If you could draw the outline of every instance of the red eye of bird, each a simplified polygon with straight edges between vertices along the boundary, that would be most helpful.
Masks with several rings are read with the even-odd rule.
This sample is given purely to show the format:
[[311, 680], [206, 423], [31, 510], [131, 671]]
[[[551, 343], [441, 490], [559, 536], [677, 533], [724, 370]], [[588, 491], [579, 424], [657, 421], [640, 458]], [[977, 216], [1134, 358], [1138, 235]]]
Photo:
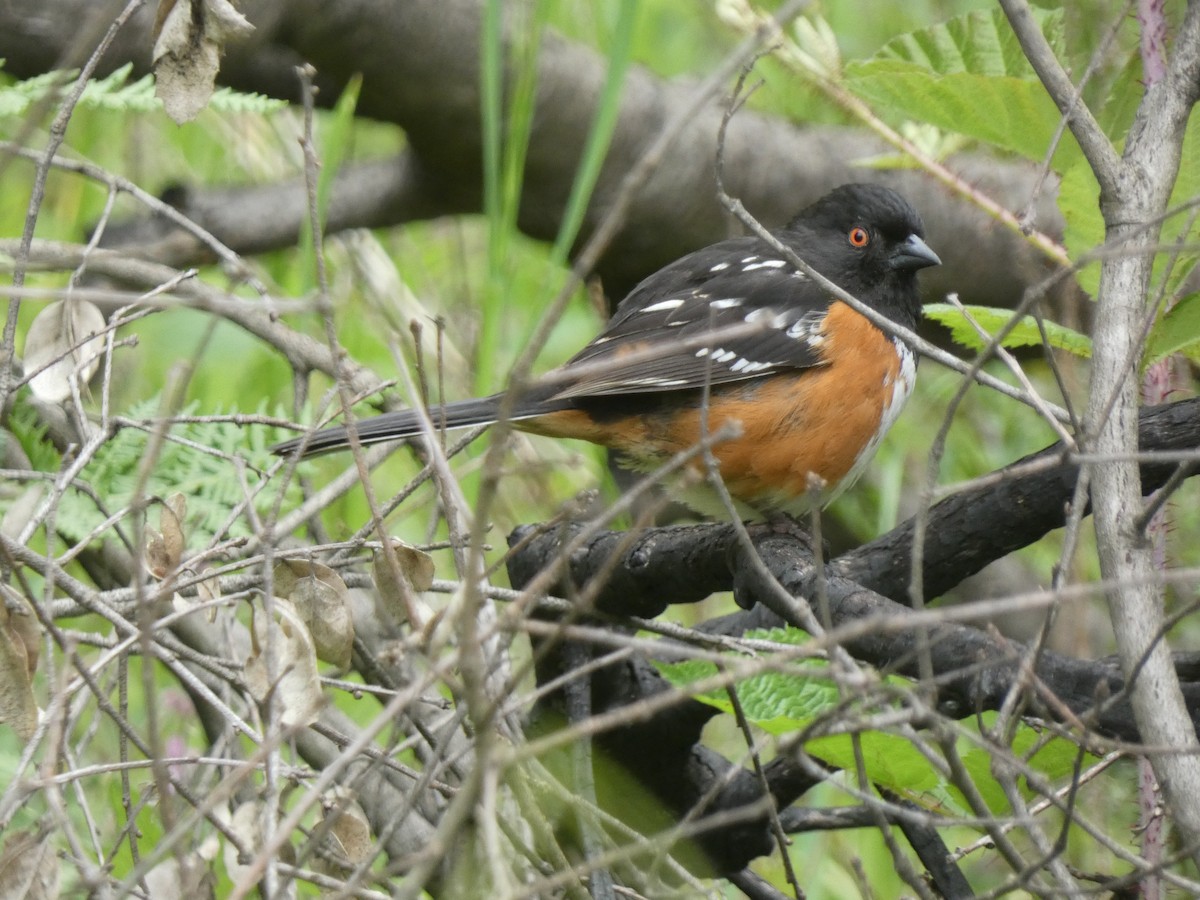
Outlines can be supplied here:
[[850, 244], [857, 248], [865, 247], [869, 241], [869, 234], [863, 227], [855, 226], [849, 231], [848, 236]]

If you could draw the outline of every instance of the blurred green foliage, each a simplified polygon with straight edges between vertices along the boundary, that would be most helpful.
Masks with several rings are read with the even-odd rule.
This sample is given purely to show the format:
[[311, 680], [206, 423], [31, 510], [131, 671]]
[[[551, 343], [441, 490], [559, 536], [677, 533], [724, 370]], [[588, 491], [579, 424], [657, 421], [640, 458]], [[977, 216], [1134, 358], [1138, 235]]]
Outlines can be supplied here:
[[[395, 229], [331, 236], [325, 247], [339, 339], [352, 357], [385, 376], [415, 363], [410, 321], [429, 333], [441, 328], [447, 363], [428, 360], [431, 391], [456, 400], [480, 388], [497, 391], [568, 275], [546, 246], [515, 231], [510, 183], [485, 215], [417, 223]], [[940, 459], [929, 457], [960, 378], [926, 363], [910, 406], [885, 442], [866, 478], [831, 509], [843, 541], [872, 539], [914, 511], [927, 491], [976, 478], [1051, 443], [1055, 435], [1032, 411], [975, 386], [954, 413]], [[302, 175], [300, 113], [205, 111], [196, 122], [179, 127], [131, 103], [123, 109], [83, 104], [72, 117], [63, 153], [94, 162], [156, 193], [176, 185], [253, 184]], [[314, 379], [311, 403], [294, 410], [289, 369], [276, 353], [236, 327], [184, 309], [154, 313], [135, 325], [137, 344], [119, 352], [111, 399], [115, 412], [143, 416], [183, 360], [191, 366], [182, 405], [198, 414], [267, 411], [308, 421], [323, 409], [328, 380]], [[633, 32], [622, 38], [613, 5], [582, 0], [543, 3], [538, 24], [608, 52], [619, 43], [634, 63], [666, 76], [704, 74], [737, 42], [708, 5], [689, 0], [642, 0]], [[927, 96], [895, 91], [896, 47], [868, 62], [898, 36], [993, 4], [984, 0], [927, 0], [870, 6], [826, 0], [810, 7], [829, 22], [865, 96], [911, 104], [889, 109], [890, 122], [945, 99], [948, 80]], [[603, 453], [590, 446], [522, 437], [508, 458], [489, 538], [498, 549], [514, 524], [547, 519], [580, 491], [598, 486], [612, 496]], [[804, 884], [811, 897], [845, 897], [855, 883], [844, 860], [858, 856], [881, 897], [903, 889], [877, 834], [800, 836], [791, 850], [797, 859], [819, 855], [832, 863]], [[35, 233], [41, 238], [82, 242], [104, 211], [106, 191], [83, 177], [52, 172]], [[317, 117], [316, 144], [331, 166], [396, 152], [404, 137], [390, 126], [350, 118], [352, 96], [341, 108]], [[845, 112], [773, 59], [758, 65], [765, 83], [751, 103], [804, 122], [850, 122]], [[1116, 138], [1129, 118], [1136, 79], [1125, 32], [1110, 63], [1102, 65], [1086, 96], [1111, 98], [1103, 113]], [[310, 297], [317, 287], [312, 252], [304, 244], [249, 260], [259, 278], [282, 295]], [[537, 358], [540, 371], [566, 359], [600, 328], [602, 314], [581, 289]], [[1060, 559], [1061, 541], [1053, 535], [1003, 562], [1001, 586], [978, 588], [1008, 592], [1047, 585]], [[1055, 646], [1093, 657], [1110, 649], [1101, 600], [1079, 606], [1054, 632]], [[0, 235], [19, 235], [24, 225], [32, 167], [26, 160], [7, 159], [0, 170]], [[1171, 565], [1200, 564], [1200, 542], [1175, 537], [1199, 534], [1197, 488], [1189, 484], [1171, 506], [1175, 516], [1167, 551]], [[441, 537], [428, 484], [393, 516], [388, 527], [414, 544]], [[1099, 18], [1067, 8], [1060, 29], [1069, 58], [1085, 62], [1099, 37]], [[331, 507], [325, 522], [335, 536], [351, 532], [369, 517], [362, 492], [351, 492]], [[386, 496], [402, 487], [421, 466], [400, 452], [374, 474], [377, 495]], [[1076, 402], [1085, 397], [1086, 363], [1059, 353], [1063, 381]], [[476, 486], [485, 437], [455, 462], [469, 496]], [[132, 444], [123, 471], [93, 470], [97, 491], [115, 490], [138, 457]], [[345, 459], [327, 458], [304, 464], [303, 473], [319, 484], [344, 468]], [[1070, 564], [1072, 581], [1099, 577], [1086, 543]], [[227, 427], [191, 437], [235, 454], [237, 433]], [[277, 434], [252, 426], [244, 436], [256, 462], [266, 464], [262, 447]], [[1048, 396], [1057, 396], [1051, 369], [1035, 356], [1025, 362]], [[0, 108], [0, 138], [15, 139], [31, 123]], [[688, 621], [728, 609], [728, 597], [671, 614]], [[157, 493], [179, 488], [194, 460], [166, 460], [180, 480], [155, 487]], [[1072, 203], [1087, 196], [1086, 174], [1071, 172]], [[502, 162], [510, 147], [500, 147], [497, 177], [518, 178], [519, 166]], [[290, 323], [320, 336], [318, 318], [296, 316]], [[62, 286], [63, 276], [30, 275], [29, 285]], [[119, 198], [114, 219], [140, 212], [129, 198]], [[218, 286], [228, 282], [220, 269], [208, 267], [200, 276]], [[30, 147], [44, 143], [45, 120], [33, 124]], [[30, 302], [21, 309], [21, 333], [40, 307]], [[980, 116], [974, 140], [989, 140], [989, 117]], [[1005, 151], [1033, 153], [1032, 145], [997, 142]], [[906, 76], [934, 87], [935, 79], [908, 67]], [[1193, 321], [1195, 303], [1188, 300], [1176, 319]], [[216, 502], [216, 488], [190, 487]], [[150, 816], [143, 829], [151, 839], [158, 819]], [[449, 572], [449, 554], [437, 556]], [[960, 595], [979, 596], [969, 585]]]

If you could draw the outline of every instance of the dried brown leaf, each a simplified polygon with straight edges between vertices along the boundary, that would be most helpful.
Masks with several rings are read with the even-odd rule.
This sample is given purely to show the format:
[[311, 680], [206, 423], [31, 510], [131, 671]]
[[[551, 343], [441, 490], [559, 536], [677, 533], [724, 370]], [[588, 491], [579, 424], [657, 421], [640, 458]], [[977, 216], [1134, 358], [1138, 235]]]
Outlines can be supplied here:
[[346, 669], [350, 665], [354, 636], [354, 625], [348, 602], [349, 592], [344, 582], [334, 570], [320, 563], [304, 560], [284, 560], [277, 565], [273, 573], [275, 593], [291, 602], [307, 626], [312, 637], [318, 659], [331, 663], [341, 669]]
[[[286, 728], [309, 725], [315, 722], [324, 702], [318, 674], [316, 653], [312, 637], [303, 621], [293, 606], [281, 597], [274, 600], [274, 619], [263, 610], [252, 606], [251, 655], [246, 661], [244, 673], [247, 685], [255, 699], [262, 703], [270, 698], [280, 705], [280, 722]], [[273, 668], [266, 655], [273, 650]]]
[[173, 569], [164, 537], [161, 532], [148, 528], [145, 531], [145, 559], [147, 570], [152, 577], [161, 580]]
[[148, 895], [156, 900], [210, 900], [215, 897], [216, 874], [212, 867], [197, 853], [188, 853], [181, 858], [169, 857], [152, 868], [145, 876]]
[[345, 788], [333, 788], [324, 799], [325, 820], [329, 828], [327, 840], [332, 854], [342, 864], [329, 873], [338, 876], [346, 874], [350, 869], [371, 858], [377, 849], [365, 811], [357, 802], [353, 792]]
[[186, 498], [180, 493], [175, 493], [160, 506], [159, 523], [169, 572], [179, 567], [186, 544], [183, 524], [186, 517]]
[[104, 317], [95, 305], [87, 301], [73, 299], [56, 301], [46, 306], [34, 319], [26, 335], [24, 361], [26, 372], [37, 372], [29, 382], [31, 390], [38, 399], [48, 403], [60, 403], [71, 396], [71, 378], [77, 378], [80, 384], [86, 384], [98, 368], [105, 341], [100, 335], [105, 327]]
[[[391, 538], [390, 542], [395, 558], [401, 581], [397, 581], [393, 567], [390, 563], [384, 550], [374, 551], [372, 573], [380, 597], [386, 610], [399, 621], [403, 622], [411, 620], [410, 610], [416, 611], [415, 594], [431, 589], [435, 572], [435, 565], [430, 555], [396, 538]], [[424, 621], [410, 623], [417, 627], [423, 627]]]
[[[202, 579], [196, 583], [197, 595], [197, 602], [204, 603], [223, 597], [218, 577], [214, 575]], [[207, 610], [207, 617], [209, 622], [216, 622], [218, 608], [214, 605]], [[209, 571], [210, 567], [206, 565], [200, 569], [199, 574]]]
[[229, 831], [239, 840], [248, 856], [240, 857], [237, 848], [230, 842], [225, 843], [223, 851], [224, 863], [228, 875], [235, 883], [240, 882], [247, 871], [249, 862], [262, 845], [262, 834], [260, 818], [262, 811], [261, 804], [255, 800], [240, 804], [233, 813], [229, 823]]
[[26, 600], [9, 587], [3, 586], [0, 598], [0, 723], [9, 724], [23, 742], [28, 740], [36, 730], [39, 718], [39, 711], [32, 687], [32, 676], [36, 670], [40, 629]]
[[10, 834], [0, 855], [0, 897], [15, 900], [55, 900], [59, 895], [59, 862], [49, 833], [39, 833], [31, 831], [21, 831]]
[[4, 608], [0, 613], [6, 619], [0, 619], [4, 628], [10, 630], [16, 640], [23, 646], [27, 662], [27, 671], [30, 676], [36, 673], [41, 646], [42, 629], [31, 604], [12, 587], [0, 584], [0, 599]]
[[46, 486], [39, 484], [34, 484], [25, 488], [11, 503], [0, 521], [0, 533], [11, 539], [16, 540], [29, 522], [39, 507], [46, 492]]
[[192, 120], [207, 104], [212, 94], [221, 54], [226, 43], [249, 34], [254, 28], [228, 0], [179, 0], [160, 5], [153, 56], [157, 95], [162, 101], [169, 116], [179, 124]]

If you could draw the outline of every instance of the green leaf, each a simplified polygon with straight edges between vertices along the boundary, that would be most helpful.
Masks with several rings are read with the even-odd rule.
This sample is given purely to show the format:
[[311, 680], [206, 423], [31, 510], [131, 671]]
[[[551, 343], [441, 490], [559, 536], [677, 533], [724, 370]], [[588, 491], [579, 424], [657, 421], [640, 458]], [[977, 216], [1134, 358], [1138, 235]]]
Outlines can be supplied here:
[[[910, 63], [940, 74], [965, 73], [992, 76], [1034, 77], [1034, 73], [1015, 35], [1002, 12], [996, 10], [972, 12], [930, 27], [899, 36], [884, 46], [876, 55], [875, 59], [890, 59]], [[1064, 30], [1062, 9], [1038, 16], [1041, 28], [1056, 56], [1061, 56], [1064, 48]]]
[[[869, 779], [924, 807], [953, 815], [968, 816], [973, 814], [961, 790], [943, 777], [911, 742], [901, 736], [877, 732], [865, 732], [858, 737]], [[996, 752], [1025, 758], [1043, 738], [1034, 728], [1022, 725], [1018, 728], [1011, 748], [997, 748], [995, 754], [979, 744], [981, 734], [973, 720], [961, 726], [962, 734], [956, 743], [956, 751], [976, 789], [993, 814], [1011, 813], [1008, 801], [992, 770]], [[1052, 782], [1072, 773], [1079, 750], [1075, 745], [1063, 739], [1053, 739], [1043, 744], [1026, 764]], [[814, 739], [804, 744], [807, 752], [833, 766], [853, 771], [856, 765], [851, 737], [847, 735], [832, 735]], [[989, 712], [981, 717], [987, 729], [995, 722], [995, 712]], [[1021, 778], [1022, 794], [1027, 798], [1033, 795]]]
[[[984, 349], [985, 341], [959, 308], [950, 304], [929, 304], [922, 308], [926, 317], [951, 329], [953, 340], [975, 350]], [[1042, 319], [1050, 346], [1088, 359], [1091, 354], [1091, 341], [1088, 336], [1056, 323]], [[1033, 316], [1024, 316], [1006, 336], [1002, 343], [1005, 348], [1040, 345], [1043, 339]], [[994, 335], [1007, 325], [1013, 316], [1012, 310], [978, 306], [966, 306], [966, 311], [990, 334]]]
[[1105, 230], [1099, 206], [1099, 185], [1089, 165], [1081, 159], [1065, 171], [1060, 182], [1057, 198], [1059, 209], [1065, 221], [1063, 242], [1073, 263], [1077, 264], [1076, 278], [1081, 288], [1094, 299], [1098, 295], [1099, 285], [1100, 263], [1095, 260], [1079, 267], [1082, 259], [1103, 243]]
[[1192, 115], [1185, 133], [1178, 172], [1168, 205], [1168, 210], [1178, 210], [1164, 221], [1161, 236], [1163, 247], [1171, 246], [1170, 250], [1159, 253], [1155, 262], [1155, 272], [1151, 296], [1155, 296], [1154, 287], [1172, 297], [1195, 267], [1200, 256], [1194, 248], [1200, 236], [1200, 221], [1194, 204], [1200, 191], [1200, 116]]
[[617, 121], [625, 79], [631, 58], [638, 10], [641, 5], [637, 0], [620, 0], [604, 85], [597, 105], [552, 252], [552, 258], [561, 264], [566, 261], [585, 217], [592, 193], [599, 176]]
[[[738, 696], [748, 721], [770, 734], [783, 735], [799, 733], [845, 700], [832, 679], [827, 664], [819, 660], [799, 660], [790, 664], [787, 672], [763, 672], [737, 682]], [[856, 735], [869, 780], [927, 808], [959, 816], [973, 815], [964, 795], [905, 736], [868, 730]], [[990, 712], [961, 725], [955, 750], [979, 793], [993, 813], [1009, 813], [1008, 800], [992, 771], [995, 759], [978, 727], [992, 728], [996, 714]], [[1051, 782], [1071, 773], [1079, 752], [1075, 744], [1058, 738], [1041, 745], [1042, 734], [1024, 724], [1016, 730], [1011, 748], [1001, 748], [997, 751], [1020, 758]], [[854, 772], [856, 765], [854, 738], [849, 733], [818, 736], [805, 742], [803, 751], [832, 766]], [[691, 660], [678, 663], [656, 663], [660, 671], [676, 686], [684, 688], [717, 674], [719, 668], [710, 661]], [[774, 629], [765, 632], [747, 633], [746, 638], [797, 645], [809, 640], [807, 635], [797, 629]], [[733, 707], [724, 689], [695, 693], [697, 699], [729, 714]], [[906, 686], [907, 680], [892, 676], [887, 683]], [[1033, 793], [1023, 788], [1026, 797]]]
[[[784, 734], [798, 729], [798, 723], [808, 723], [840, 701], [837, 690], [828, 673], [828, 664], [821, 660], [797, 660], [790, 663], [788, 672], [763, 672], [739, 681], [737, 686], [739, 699], [748, 719], [771, 734]], [[655, 663], [660, 672], [675, 686], [683, 688], [717, 674], [718, 670], [714, 663], [701, 660], [689, 660], [677, 663]], [[787, 628], [747, 631], [745, 639], [798, 646], [809, 640], [809, 636], [799, 629]], [[734, 712], [726, 690], [719, 689], [695, 694], [696, 698], [727, 713]]]
[[[1164, 249], [1156, 255], [1150, 291], [1151, 296], [1163, 291], [1170, 295], [1176, 291], [1195, 267], [1200, 255], [1187, 247], [1195, 246], [1198, 230], [1192, 202], [1200, 192], [1200, 127], [1197, 123], [1199, 117], [1193, 116], [1185, 133], [1179, 170], [1167, 209], [1181, 210], [1164, 220], [1159, 241]], [[1058, 191], [1058, 206], [1065, 220], [1064, 243], [1072, 260], [1078, 262], [1104, 244], [1106, 233], [1099, 205], [1099, 185], [1086, 162], [1079, 161], [1064, 172]], [[1098, 260], [1081, 267], [1076, 275], [1079, 285], [1094, 298], [1099, 294], [1100, 265]]]
[[1149, 336], [1143, 362], [1145, 367], [1176, 353], [1182, 353], [1194, 362], [1200, 364], [1200, 293], [1193, 293], [1186, 296], [1164, 315], [1159, 318]]
[[[869, 61], [848, 64], [845, 83], [854, 93], [878, 108], [970, 137], [1041, 162], [1059, 128], [1060, 113], [1023, 56], [1001, 12], [975, 12], [895, 39]], [[1063, 135], [1054, 154], [1055, 169], [1062, 170], [1079, 157], [1078, 147], [1068, 133]], [[1052, 44], [1061, 44], [1062, 14], [1042, 15], [1042, 26]]]
[[[763, 672], [739, 681], [737, 685], [738, 696], [748, 720], [768, 733], [782, 735], [799, 730], [839, 702], [837, 689], [832, 680], [826, 663], [815, 660], [804, 660], [792, 663], [790, 672]], [[658, 664], [661, 672], [676, 686], [683, 687], [716, 674], [718, 669], [713, 663], [696, 660], [673, 664]], [[696, 699], [732, 715], [733, 707], [726, 691], [719, 689], [695, 694]], [[799, 675], [796, 670], [806, 670]]]

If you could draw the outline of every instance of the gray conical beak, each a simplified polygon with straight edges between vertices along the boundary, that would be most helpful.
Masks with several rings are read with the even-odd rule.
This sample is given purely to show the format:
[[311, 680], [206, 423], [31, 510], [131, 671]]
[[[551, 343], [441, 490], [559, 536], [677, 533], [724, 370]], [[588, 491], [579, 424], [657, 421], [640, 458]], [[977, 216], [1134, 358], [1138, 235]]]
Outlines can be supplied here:
[[894, 250], [890, 258], [891, 267], [898, 270], [915, 271], [926, 267], [940, 265], [941, 261], [935, 252], [916, 234], [912, 234]]

